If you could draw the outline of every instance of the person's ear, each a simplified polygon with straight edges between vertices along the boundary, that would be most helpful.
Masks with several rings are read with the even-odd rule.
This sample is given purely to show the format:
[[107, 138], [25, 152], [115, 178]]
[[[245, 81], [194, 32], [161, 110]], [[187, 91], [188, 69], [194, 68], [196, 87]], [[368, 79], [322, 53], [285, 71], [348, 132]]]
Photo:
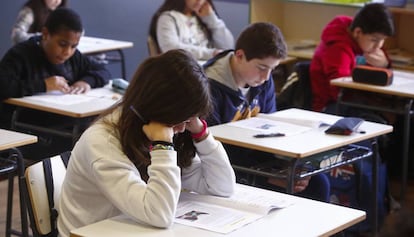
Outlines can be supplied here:
[[50, 35], [50, 34], [47, 28], [46, 27], [42, 27], [41, 34], [42, 32], [42, 40], [47, 40]]
[[236, 57], [238, 61], [240, 61], [245, 57], [244, 52], [242, 49], [239, 49], [235, 51], [234, 54]]
[[361, 28], [359, 27], [355, 27], [357, 28], [353, 28], [355, 29], [351, 32], [354, 39], [356, 39], [360, 36], [359, 35], [363, 34], [363, 32]]

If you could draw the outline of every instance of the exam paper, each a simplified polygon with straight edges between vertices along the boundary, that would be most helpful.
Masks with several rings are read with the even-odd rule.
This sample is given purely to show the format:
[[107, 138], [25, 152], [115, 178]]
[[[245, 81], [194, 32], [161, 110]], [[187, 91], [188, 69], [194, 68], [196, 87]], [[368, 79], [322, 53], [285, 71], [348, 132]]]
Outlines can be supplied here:
[[309, 126], [303, 126], [291, 123], [290, 123], [268, 119], [266, 118], [253, 117], [251, 118], [242, 120], [230, 123], [228, 124], [231, 126], [239, 127], [243, 128], [257, 131], [264, 134], [273, 133], [281, 133], [286, 136], [290, 136], [308, 131], [313, 128]]

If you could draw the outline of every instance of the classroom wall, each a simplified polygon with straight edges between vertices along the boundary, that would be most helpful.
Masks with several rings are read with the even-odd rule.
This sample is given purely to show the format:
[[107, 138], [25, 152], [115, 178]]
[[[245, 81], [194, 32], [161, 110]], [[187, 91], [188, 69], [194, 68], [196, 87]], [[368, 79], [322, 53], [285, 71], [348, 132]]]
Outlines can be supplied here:
[[[148, 28], [152, 15], [164, 0], [69, 0], [69, 6], [77, 11], [82, 17], [84, 25], [86, 31], [86, 35], [130, 41], [134, 43], [134, 48], [124, 50], [126, 59], [127, 79], [132, 76], [138, 64], [148, 56], [146, 42]], [[229, 28], [236, 38], [249, 21], [249, 6], [247, 2], [216, 0], [215, 4], [221, 18], [223, 18]], [[0, 10], [1, 21], [0, 36], [0, 56], [2, 57], [11, 45], [10, 34], [10, 30], [20, 8], [27, 0], [2, 0], [2, 6]], [[120, 77], [120, 67], [117, 63], [108, 66], [114, 77]]]

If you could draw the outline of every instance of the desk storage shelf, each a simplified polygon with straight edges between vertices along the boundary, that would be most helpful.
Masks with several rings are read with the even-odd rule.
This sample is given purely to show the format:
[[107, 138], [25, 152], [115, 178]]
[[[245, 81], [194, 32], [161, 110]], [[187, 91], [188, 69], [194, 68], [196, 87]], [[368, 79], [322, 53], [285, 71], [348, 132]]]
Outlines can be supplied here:
[[[295, 179], [299, 179], [325, 172], [337, 167], [355, 162], [359, 160], [367, 158], [373, 154], [371, 149], [353, 144], [314, 155], [301, 159], [291, 159], [279, 156], [280, 160], [272, 161], [264, 163], [255, 167], [248, 167], [250, 168], [232, 165], [237, 170], [252, 174], [273, 178], [284, 179], [290, 177], [289, 172], [295, 173]], [[286, 162], [286, 166], [282, 164]]]

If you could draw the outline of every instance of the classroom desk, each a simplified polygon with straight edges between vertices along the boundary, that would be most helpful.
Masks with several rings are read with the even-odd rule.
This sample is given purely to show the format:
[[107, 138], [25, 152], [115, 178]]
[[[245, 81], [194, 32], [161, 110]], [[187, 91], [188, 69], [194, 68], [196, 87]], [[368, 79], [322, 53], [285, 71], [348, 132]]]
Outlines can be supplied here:
[[[40, 95], [28, 96], [20, 98], [10, 98], [4, 101], [5, 103], [17, 106], [17, 107], [13, 114], [12, 123], [12, 128], [33, 129], [60, 136], [72, 138], [75, 141], [79, 136], [81, 132], [81, 125], [84, 120], [98, 115], [103, 111], [113, 105], [120, 100], [122, 96], [112, 91], [110, 84], [102, 88], [96, 88], [85, 94], [77, 95]], [[20, 110], [28, 108], [74, 118], [75, 122], [72, 131], [63, 131], [59, 129], [53, 129], [37, 126], [19, 121]]]
[[35, 143], [37, 142], [37, 137], [35, 136], [8, 130], [0, 129], [0, 151], [2, 151], [13, 148]]
[[120, 58], [122, 74], [122, 78], [126, 80], [125, 57], [122, 49], [133, 47], [133, 42], [125, 41], [114, 40], [101, 38], [96, 37], [82, 36], [79, 43], [78, 47], [77, 47], [79, 51], [87, 55], [110, 52], [111, 51], [115, 51], [119, 53]]
[[[0, 130], [0, 151], [10, 150], [11, 154], [10, 153], [9, 157], [16, 156], [17, 168], [19, 177], [18, 182], [19, 186], [19, 190], [23, 190], [24, 183], [22, 182], [20, 177], [24, 177], [24, 170], [25, 168], [23, 162], [23, 158], [17, 148], [18, 147], [38, 142], [37, 141], [37, 137], [35, 136], [17, 132], [1, 129]], [[22, 232], [20, 233], [12, 229], [10, 230], [11, 234], [15, 234], [20, 235], [24, 237], [28, 237], [28, 227], [27, 218], [22, 218], [21, 217], [21, 222]], [[26, 204], [24, 199], [22, 195], [20, 195], [20, 213], [22, 217], [24, 217], [27, 215], [26, 208]], [[12, 199], [13, 187], [10, 187], [11, 183], [9, 182], [8, 205], [12, 205], [9, 202]], [[11, 223], [11, 216], [7, 218], [7, 224]]]
[[[290, 195], [247, 186], [253, 192], [258, 192], [280, 198], [291, 200], [294, 204], [285, 208], [272, 211], [264, 217], [225, 235], [197, 228], [175, 223], [168, 229], [161, 229], [142, 225], [136, 223], [124, 216], [119, 216], [105, 220], [71, 231], [71, 237], [111, 237], [115, 236], [122, 237], [136, 236], [145, 237], [171, 237], [178, 236], [217, 237], [238, 237], [267, 236], [271, 235], [278, 236], [301, 237], [314, 236], [330, 236], [343, 230], [365, 219], [365, 212], [358, 210], [303, 198]], [[317, 212], [318, 218], [314, 218]], [[243, 185], [237, 184], [239, 186]]]
[[310, 60], [313, 58], [314, 52], [318, 44], [319, 43], [313, 40], [286, 40], [286, 43], [288, 47], [288, 56], [296, 58], [306, 60]]
[[[414, 94], [414, 73], [398, 71], [394, 71], [394, 76], [393, 83], [389, 86], [378, 86], [367, 84], [353, 82], [351, 77], [347, 77], [331, 80], [330, 84], [340, 88], [341, 92], [338, 97], [338, 106], [348, 106], [384, 112], [390, 112], [396, 114], [404, 115], [403, 147], [402, 181], [400, 198], [403, 202], [407, 182], [408, 164], [408, 157], [410, 134], [410, 119], [414, 112], [413, 104]], [[403, 107], [380, 105], [373, 105], [362, 103], [359, 101], [347, 101], [343, 96], [345, 90], [355, 90], [371, 92], [379, 94], [391, 96], [399, 99], [402, 103]]]
[[[348, 136], [334, 135], [328, 135], [324, 133], [325, 127], [315, 128], [299, 134], [289, 136], [270, 138], [254, 138], [253, 135], [259, 133], [257, 131], [239, 127], [233, 126], [229, 123], [209, 127], [209, 129], [217, 140], [229, 144], [262, 151], [272, 153], [280, 157], [291, 161], [290, 167], [286, 174], [288, 181], [288, 186], [287, 191], [293, 194], [293, 185], [296, 178], [310, 176], [307, 174], [296, 174], [295, 170], [305, 158], [351, 144], [366, 140], [370, 140], [384, 134], [392, 132], [393, 128], [392, 126], [364, 121], [361, 125], [359, 129], [365, 133], [354, 133]], [[277, 112], [271, 115], [294, 119], [309, 119], [307, 120], [321, 121], [327, 124], [332, 124], [342, 117], [299, 109], [288, 109]], [[376, 152], [376, 143], [373, 142], [374, 147], [373, 164], [373, 200], [377, 200], [378, 178], [377, 169], [379, 161]], [[377, 209], [376, 202], [373, 202], [373, 222], [374, 230], [377, 230]], [[259, 172], [254, 169], [250, 172], [262, 175], [279, 178], [277, 174], [273, 174], [266, 175], [265, 172]], [[339, 165], [332, 165], [324, 169], [317, 170], [309, 173], [311, 175], [325, 171]], [[358, 157], [340, 163], [340, 165], [355, 162]]]

